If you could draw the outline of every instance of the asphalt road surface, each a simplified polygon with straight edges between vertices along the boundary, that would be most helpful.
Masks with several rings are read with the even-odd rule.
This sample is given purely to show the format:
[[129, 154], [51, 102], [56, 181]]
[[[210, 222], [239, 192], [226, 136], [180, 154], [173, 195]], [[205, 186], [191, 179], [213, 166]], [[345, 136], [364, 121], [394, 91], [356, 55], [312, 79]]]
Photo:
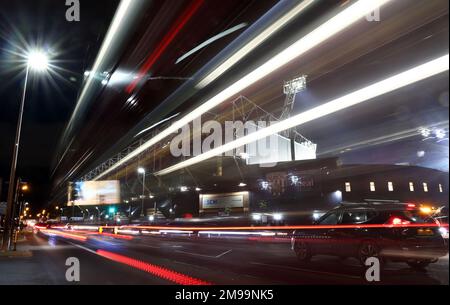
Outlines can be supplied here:
[[[79, 240], [38, 234], [29, 236], [27, 242], [20, 246], [20, 250], [31, 250], [33, 257], [17, 258], [0, 258], [0, 275], [0, 284], [177, 284], [181, 280], [194, 280], [214, 284], [338, 284], [369, 284], [364, 277], [365, 271], [356, 260], [351, 259], [341, 260], [335, 257], [317, 256], [306, 266], [299, 265], [287, 239], [274, 242], [266, 239], [256, 240], [249, 238], [200, 238], [176, 236], [135, 236], [131, 239], [122, 239], [95, 235], [86, 240]], [[416, 271], [401, 263], [389, 263], [382, 272], [380, 284], [449, 284], [449, 262], [447, 256], [422, 271]], [[80, 263], [80, 282], [67, 282], [66, 277], [66, 260], [70, 257], [76, 257]]]

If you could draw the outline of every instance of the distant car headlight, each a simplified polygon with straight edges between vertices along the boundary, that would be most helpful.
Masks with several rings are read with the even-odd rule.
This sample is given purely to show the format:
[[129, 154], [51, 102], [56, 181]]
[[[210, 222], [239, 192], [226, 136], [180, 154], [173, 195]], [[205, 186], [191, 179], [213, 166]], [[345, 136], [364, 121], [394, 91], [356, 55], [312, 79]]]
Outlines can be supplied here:
[[259, 214], [252, 214], [252, 219], [256, 221], [262, 220], [261, 219], [261, 215]]
[[439, 231], [443, 237], [448, 237], [448, 230], [446, 228], [442, 227], [438, 229], [440, 230]]
[[276, 221], [278, 221], [282, 220], [283, 216], [282, 214], [278, 213], [273, 215], [273, 219]]

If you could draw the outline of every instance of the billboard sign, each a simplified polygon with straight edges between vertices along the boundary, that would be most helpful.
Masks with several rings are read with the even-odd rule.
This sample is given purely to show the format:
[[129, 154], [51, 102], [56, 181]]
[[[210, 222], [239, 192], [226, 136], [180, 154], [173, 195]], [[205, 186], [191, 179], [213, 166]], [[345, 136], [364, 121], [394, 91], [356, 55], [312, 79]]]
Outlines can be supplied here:
[[105, 205], [118, 204], [121, 202], [120, 195], [120, 181], [116, 180], [105, 180], [101, 181], [88, 181], [76, 182], [69, 187], [69, 197], [71, 197], [68, 204], [70, 206], [73, 202], [77, 205]]
[[234, 209], [238, 208], [245, 210], [248, 208], [249, 195], [248, 192], [233, 192], [235, 193], [217, 194], [204, 194], [200, 195], [200, 213], [205, 212], [208, 210], [221, 210], [226, 208], [230, 208]]

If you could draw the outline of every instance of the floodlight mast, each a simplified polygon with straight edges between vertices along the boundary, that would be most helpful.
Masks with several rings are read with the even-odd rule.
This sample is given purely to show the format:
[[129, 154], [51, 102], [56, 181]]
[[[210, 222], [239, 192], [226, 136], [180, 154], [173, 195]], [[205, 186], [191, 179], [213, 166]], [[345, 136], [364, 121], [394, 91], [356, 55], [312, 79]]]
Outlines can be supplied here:
[[[284, 103], [279, 120], [281, 121], [287, 119], [291, 116], [295, 102], [296, 94], [306, 89], [306, 85], [307, 75], [303, 75], [293, 79], [289, 81], [285, 81], [283, 87], [283, 92], [286, 96]], [[290, 130], [287, 130], [283, 133], [288, 137], [290, 137]]]
[[293, 95], [306, 89], [306, 82], [307, 76], [303, 75], [299, 77], [289, 81], [285, 82], [284, 83], [283, 91], [285, 95], [289, 95], [291, 94]]

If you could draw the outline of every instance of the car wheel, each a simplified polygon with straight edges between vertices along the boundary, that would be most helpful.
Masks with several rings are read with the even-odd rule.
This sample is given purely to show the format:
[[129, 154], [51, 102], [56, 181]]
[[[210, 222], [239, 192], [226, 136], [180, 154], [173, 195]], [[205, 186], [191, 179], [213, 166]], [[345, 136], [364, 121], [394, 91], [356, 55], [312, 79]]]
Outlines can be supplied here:
[[309, 245], [306, 242], [302, 241], [295, 241], [294, 246], [294, 251], [296, 255], [299, 262], [303, 263], [308, 262], [311, 258], [311, 253]]
[[428, 261], [410, 261], [406, 263], [412, 268], [418, 270], [423, 270], [431, 263]]
[[371, 241], [366, 241], [361, 244], [361, 245], [358, 252], [358, 258], [362, 266], [365, 266], [365, 263], [368, 258], [373, 257], [379, 258], [381, 263], [379, 247], [378, 246], [375, 242]]

